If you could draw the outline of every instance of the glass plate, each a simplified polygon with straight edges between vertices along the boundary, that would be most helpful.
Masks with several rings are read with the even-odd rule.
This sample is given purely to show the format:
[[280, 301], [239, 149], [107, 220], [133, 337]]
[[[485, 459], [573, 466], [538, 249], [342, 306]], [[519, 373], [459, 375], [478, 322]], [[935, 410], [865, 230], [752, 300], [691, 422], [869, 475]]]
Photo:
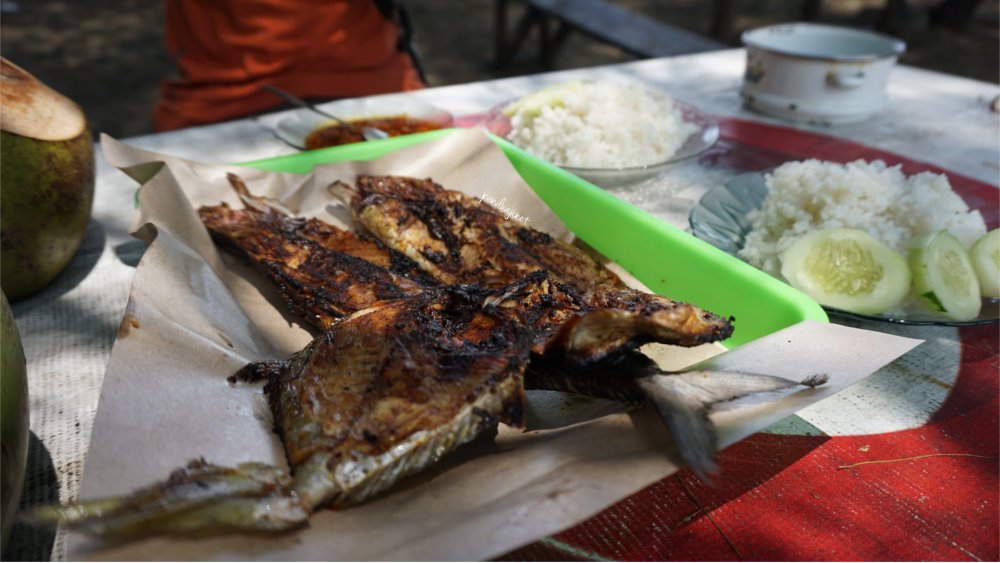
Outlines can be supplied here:
[[[681, 112], [684, 121], [697, 125], [698, 129], [692, 133], [681, 147], [669, 158], [661, 162], [642, 166], [619, 168], [591, 168], [559, 165], [564, 169], [598, 186], [608, 188], [637, 182], [657, 175], [670, 165], [702, 154], [716, 144], [720, 135], [720, 130], [717, 122], [712, 116], [687, 103], [674, 99], [673, 103]], [[503, 112], [505, 107], [517, 100], [509, 100], [492, 108], [485, 116], [481, 125], [490, 132], [506, 139], [511, 130], [510, 120]]]
[[[689, 221], [692, 232], [696, 237], [731, 255], [738, 257], [738, 251], [742, 249], [751, 226], [747, 216], [750, 212], [760, 208], [768, 191], [763, 172], [751, 172], [735, 176], [726, 183], [708, 191], [690, 212]], [[1000, 321], [1000, 300], [984, 298], [981, 312], [978, 318], [967, 321], [956, 321], [918, 308], [916, 304], [908, 305], [901, 313], [871, 315], [855, 313], [824, 306], [825, 310], [832, 315], [851, 318], [903, 324], [925, 325], [961, 326], [994, 323]]]

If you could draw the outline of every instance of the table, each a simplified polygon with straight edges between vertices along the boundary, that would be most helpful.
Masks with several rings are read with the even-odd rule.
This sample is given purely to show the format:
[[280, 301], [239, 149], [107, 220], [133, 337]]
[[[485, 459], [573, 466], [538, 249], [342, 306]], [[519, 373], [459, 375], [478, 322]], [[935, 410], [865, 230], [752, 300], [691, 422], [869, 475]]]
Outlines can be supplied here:
[[[859, 385], [727, 450], [720, 456], [724, 476], [714, 489], [682, 471], [571, 529], [506, 555], [504, 559], [997, 559], [998, 500], [997, 485], [997, 325], [968, 329], [879, 325], [864, 326], [928, 340], [921, 347]], [[28, 361], [32, 440], [24, 504], [72, 499], [79, 487], [103, 376], [128, 295], [133, 269], [144, 247], [127, 234], [134, 210], [134, 182], [106, 163], [99, 152], [94, 216], [79, 254], [52, 287], [13, 306]], [[906, 67], [895, 68], [889, 84], [890, 105], [875, 117], [857, 125], [829, 128], [788, 124], [745, 110], [738, 95], [745, 57], [743, 49], [730, 50], [445, 87], [405, 94], [451, 110], [456, 117], [480, 113], [501, 102], [555, 82], [580, 78], [629, 77], [648, 82], [735, 124], [789, 127], [811, 139], [814, 133], [887, 151], [997, 187], [1000, 170], [1000, 116], [989, 111], [999, 86]], [[282, 113], [126, 140], [134, 146], [204, 162], [241, 162], [294, 152], [270, 133]], [[15, 527], [9, 558], [65, 558], [64, 535]], [[886, 460], [886, 443], [911, 461], [839, 469], [836, 460]], [[696, 194], [676, 198], [670, 221], [681, 223]]]

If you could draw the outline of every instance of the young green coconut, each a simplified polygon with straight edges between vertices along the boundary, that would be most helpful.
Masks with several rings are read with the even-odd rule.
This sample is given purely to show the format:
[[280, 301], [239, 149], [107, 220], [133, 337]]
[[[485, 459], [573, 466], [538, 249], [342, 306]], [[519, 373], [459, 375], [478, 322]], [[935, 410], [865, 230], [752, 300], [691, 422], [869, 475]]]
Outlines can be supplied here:
[[95, 165], [92, 140], [85, 116], [80, 107], [7, 59], [0, 57], [0, 101], [2, 105], [0, 148], [0, 251], [4, 257], [0, 264], [0, 281], [8, 298], [15, 301], [35, 293], [50, 284], [65, 267], [78, 249], [91, 216], [95, 178]]
[[14, 317], [6, 298], [0, 292], [0, 361], [0, 493], [2, 537], [0, 549], [6, 546], [23, 488], [29, 439], [29, 419], [26, 362], [19, 334]]

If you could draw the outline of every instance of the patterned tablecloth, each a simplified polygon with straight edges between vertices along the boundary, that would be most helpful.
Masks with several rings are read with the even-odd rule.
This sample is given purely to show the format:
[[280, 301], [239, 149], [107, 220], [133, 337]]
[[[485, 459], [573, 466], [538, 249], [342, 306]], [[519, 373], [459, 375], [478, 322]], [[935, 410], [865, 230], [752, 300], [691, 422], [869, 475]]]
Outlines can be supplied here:
[[[686, 470], [664, 479], [574, 527], [502, 556], [504, 560], [626, 559], [631, 560], [998, 560], [998, 490], [998, 324], [970, 327], [910, 326], [832, 319], [837, 322], [926, 340], [919, 347], [859, 384], [721, 452], [721, 472], [712, 485], [701, 482]], [[924, 170], [948, 173], [954, 188], [996, 228], [999, 214], [997, 117], [986, 108], [999, 91], [994, 85], [901, 67], [895, 70], [889, 88], [892, 104], [872, 122], [828, 132], [811, 126], [778, 126], [776, 121], [741, 109], [737, 90], [745, 59], [742, 49], [433, 89], [409, 95], [467, 115], [556, 81], [614, 76], [637, 78], [666, 89], [720, 118], [723, 138], [699, 161], [676, 166], [662, 193], [615, 192], [666, 221], [685, 228], [688, 213], [707, 186], [686, 182], [700, 165], [738, 170], [763, 170], [789, 160], [811, 158], [840, 161], [881, 158], [910, 174]], [[142, 246], [126, 232], [133, 213], [134, 183], [99, 157], [94, 216], [81, 249], [66, 272], [40, 295], [12, 304], [28, 360], [32, 436], [23, 505], [65, 500], [77, 495], [105, 370]], [[278, 115], [126, 140], [136, 146], [205, 162], [238, 162], [293, 152], [270, 134]], [[17, 525], [3, 560], [65, 559], [65, 535]]]

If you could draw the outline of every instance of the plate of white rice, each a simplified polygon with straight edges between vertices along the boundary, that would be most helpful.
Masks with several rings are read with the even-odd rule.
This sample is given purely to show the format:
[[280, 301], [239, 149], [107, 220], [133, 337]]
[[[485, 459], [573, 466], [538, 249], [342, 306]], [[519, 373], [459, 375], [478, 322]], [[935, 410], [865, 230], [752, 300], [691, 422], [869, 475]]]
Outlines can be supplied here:
[[720, 136], [716, 121], [692, 105], [676, 100], [666, 93], [633, 81], [603, 80], [560, 83], [516, 100], [501, 104], [491, 110], [483, 124], [490, 131], [503, 137], [514, 144], [601, 187], [611, 187], [640, 181], [658, 174], [671, 164], [702, 154], [714, 145]]
[[[861, 229], [905, 256], [912, 239], [922, 233], [946, 229], [968, 248], [987, 231], [980, 211], [971, 209], [953, 189], [945, 175], [926, 172], [906, 176], [899, 166], [889, 166], [884, 162], [859, 160], [845, 164], [813, 160], [786, 163], [768, 172], [752, 172], [739, 175], [706, 193], [692, 210], [689, 218], [692, 234], [766, 272], [781, 279], [781, 256], [793, 243], [809, 232], [821, 229], [845, 227]], [[875, 315], [867, 315], [826, 308], [833, 314], [898, 323], [957, 325], [997, 322], [1000, 317], [1000, 305], [997, 300], [985, 299], [980, 317], [969, 321], [955, 321], [925, 310], [911, 299], [898, 309]]]

